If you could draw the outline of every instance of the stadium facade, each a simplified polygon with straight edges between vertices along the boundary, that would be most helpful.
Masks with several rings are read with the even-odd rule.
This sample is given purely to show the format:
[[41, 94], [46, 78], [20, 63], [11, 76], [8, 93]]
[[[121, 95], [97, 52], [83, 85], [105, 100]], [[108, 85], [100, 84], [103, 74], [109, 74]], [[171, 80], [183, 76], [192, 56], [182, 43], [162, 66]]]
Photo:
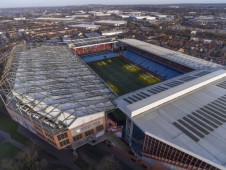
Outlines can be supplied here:
[[[118, 107], [126, 116], [126, 122], [124, 139], [140, 157], [148, 162], [158, 161], [174, 169], [226, 169], [225, 125], [226, 119], [226, 71], [223, 66], [207, 61], [157, 46], [133, 39], [126, 39], [116, 40], [102, 36], [93, 38], [86, 38], [73, 41], [69, 45], [75, 55], [71, 54], [66, 46], [43, 46], [24, 50], [15, 56], [9, 56], [5, 64], [1, 85], [1, 91], [4, 95], [3, 100], [12, 118], [57, 148], [61, 149], [69, 146], [75, 149], [84, 144], [100, 140], [106, 129], [106, 114]], [[118, 97], [105, 84], [100, 77], [91, 70], [87, 63], [109, 60], [114, 57], [119, 57], [157, 77], [162, 81], [156, 84], [139, 89]]]

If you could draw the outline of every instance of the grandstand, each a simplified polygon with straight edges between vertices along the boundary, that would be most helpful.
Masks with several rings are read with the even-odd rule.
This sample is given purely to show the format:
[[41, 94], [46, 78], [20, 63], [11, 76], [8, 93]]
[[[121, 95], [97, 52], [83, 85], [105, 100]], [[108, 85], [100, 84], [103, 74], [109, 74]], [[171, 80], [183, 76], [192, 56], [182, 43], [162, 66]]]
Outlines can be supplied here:
[[123, 52], [123, 56], [131, 62], [132, 62], [137, 65], [147, 70], [148, 70], [153, 73], [164, 79], [169, 79], [182, 74], [182, 73], [178, 71], [163, 65], [159, 64], [159, 63], [144, 57], [140, 55], [130, 51], [126, 50], [124, 51]]
[[133, 151], [137, 153], [140, 158], [148, 162], [156, 161], [173, 169], [206, 169], [213, 170], [226, 169], [226, 150], [225, 143], [226, 135], [225, 131], [226, 125], [226, 69], [220, 65], [134, 39], [121, 39], [117, 41], [103, 37], [78, 39], [68, 46], [70, 46], [75, 55], [71, 54], [65, 46], [44, 46], [25, 49], [16, 55], [9, 56], [6, 61], [0, 87], [6, 107], [13, 119], [58, 149], [69, 147], [76, 148], [92, 141], [99, 141], [106, 131], [106, 114], [117, 107], [126, 117], [125, 133], [123, 137]]
[[[177, 65], [173, 70], [183, 73], [154, 85], [143, 88], [121, 96], [114, 100], [118, 108], [125, 113], [127, 118], [124, 138], [134, 151], [144, 160], [148, 162], [156, 161], [173, 169], [177, 168], [188, 169], [208, 169], [213, 170], [226, 169], [226, 155], [225, 142], [226, 135], [225, 131], [226, 123], [226, 115], [225, 111], [226, 99], [226, 71], [223, 66], [206, 61], [160, 47], [136, 40], [130, 39], [119, 40], [124, 49], [143, 54], [144, 58], [161, 63], [165, 63], [166, 68], [171, 68]], [[127, 59], [142, 65], [140, 57], [132, 57]]]
[[51, 46], [44, 45], [34, 48], [27, 48], [15, 55], [9, 56], [4, 66], [4, 70], [0, 86], [1, 92], [5, 97], [1, 96], [11, 117], [26, 128], [58, 149], [62, 149], [66, 147], [77, 149], [75, 148], [95, 140], [97, 143], [100, 137], [104, 135], [106, 126], [105, 119], [105, 113], [115, 109], [115, 106], [111, 103], [115, 96], [103, 82], [81, 59], [71, 53], [66, 46]]
[[72, 45], [70, 45], [74, 53], [78, 55], [90, 54], [99, 52], [111, 50], [113, 48], [113, 44], [117, 43], [110, 38], [106, 38], [106, 37], [101, 36], [99, 37], [87, 38], [74, 40]]

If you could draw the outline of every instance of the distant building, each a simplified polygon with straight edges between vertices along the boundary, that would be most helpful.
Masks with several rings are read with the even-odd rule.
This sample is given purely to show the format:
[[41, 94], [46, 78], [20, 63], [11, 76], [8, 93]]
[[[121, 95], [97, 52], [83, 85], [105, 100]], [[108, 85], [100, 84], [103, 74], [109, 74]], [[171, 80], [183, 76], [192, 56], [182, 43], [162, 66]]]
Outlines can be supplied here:
[[22, 17], [18, 18], [14, 18], [15, 21], [23, 20], [27, 19], [25, 17]]
[[94, 21], [94, 24], [101, 25], [118, 26], [126, 25], [128, 23], [126, 21], [118, 20], [101, 20], [99, 21]]
[[136, 16], [141, 15], [142, 15], [142, 12], [138, 11], [134, 11], [132, 12], [123, 12], [123, 14], [127, 15], [131, 15], [129, 16], [134, 15], [138, 15]]
[[66, 16], [66, 18], [87, 18], [91, 15], [85, 14], [78, 14], [76, 15]]
[[191, 31], [192, 36], [193, 35], [196, 35], [197, 33], [197, 31]]
[[130, 17], [130, 15], [117, 15], [120, 17], [124, 19], [126, 19]]
[[159, 15], [160, 14], [156, 15], [157, 18], [162, 19], [168, 18], [168, 15], [163, 15], [161, 14]]
[[139, 15], [141, 16], [130, 16], [131, 19], [142, 20], [154, 20], [157, 18], [155, 17], [149, 16], [145, 16]]
[[122, 34], [124, 31], [122, 30], [114, 30], [112, 31], [104, 31], [100, 32], [102, 33], [102, 36], [113, 36]]
[[109, 14], [117, 14], [122, 13], [118, 10], [110, 10], [106, 12]]
[[88, 38], [101, 37], [99, 36], [101, 35], [96, 32], [91, 32], [89, 33], [84, 33], [84, 35], [87, 39]]
[[107, 16], [111, 16], [111, 13], [107, 13], [101, 12], [97, 11], [99, 12], [95, 11], [90, 11], [89, 13], [94, 15], [95, 16], [100, 17]]
[[40, 20], [53, 21], [71, 21], [75, 19], [73, 18], [45, 18], [39, 17], [41, 18], [35, 18], [35, 20]]
[[67, 27], [74, 28], [85, 30], [97, 30], [101, 27], [98, 25], [84, 24], [79, 24], [75, 25], [70, 25]]
[[194, 12], [189, 12], [190, 15], [196, 15], [198, 13]]

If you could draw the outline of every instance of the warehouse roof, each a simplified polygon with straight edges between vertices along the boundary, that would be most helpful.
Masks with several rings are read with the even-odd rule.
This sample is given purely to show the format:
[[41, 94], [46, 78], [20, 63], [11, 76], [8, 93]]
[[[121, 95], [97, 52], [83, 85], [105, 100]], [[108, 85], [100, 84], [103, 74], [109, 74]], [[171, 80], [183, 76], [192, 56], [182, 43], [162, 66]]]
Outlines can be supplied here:
[[101, 20], [93, 22], [96, 24], [104, 24], [117, 25], [123, 25], [127, 23], [126, 21], [120, 20]]

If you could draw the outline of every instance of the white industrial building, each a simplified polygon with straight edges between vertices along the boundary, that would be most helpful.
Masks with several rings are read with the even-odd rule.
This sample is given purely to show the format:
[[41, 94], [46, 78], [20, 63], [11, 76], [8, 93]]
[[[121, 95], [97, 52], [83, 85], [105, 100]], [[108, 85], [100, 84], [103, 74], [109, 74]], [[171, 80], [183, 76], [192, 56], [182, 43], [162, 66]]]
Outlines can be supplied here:
[[116, 20], [102, 20], [98, 21], [94, 21], [94, 24], [101, 25], [116, 26], [120, 26], [125, 25], [128, 23], [126, 21]]
[[75, 28], [87, 30], [98, 30], [101, 26], [100, 25], [86, 24], [78, 24], [74, 25], [70, 25], [67, 27], [74, 28]]

